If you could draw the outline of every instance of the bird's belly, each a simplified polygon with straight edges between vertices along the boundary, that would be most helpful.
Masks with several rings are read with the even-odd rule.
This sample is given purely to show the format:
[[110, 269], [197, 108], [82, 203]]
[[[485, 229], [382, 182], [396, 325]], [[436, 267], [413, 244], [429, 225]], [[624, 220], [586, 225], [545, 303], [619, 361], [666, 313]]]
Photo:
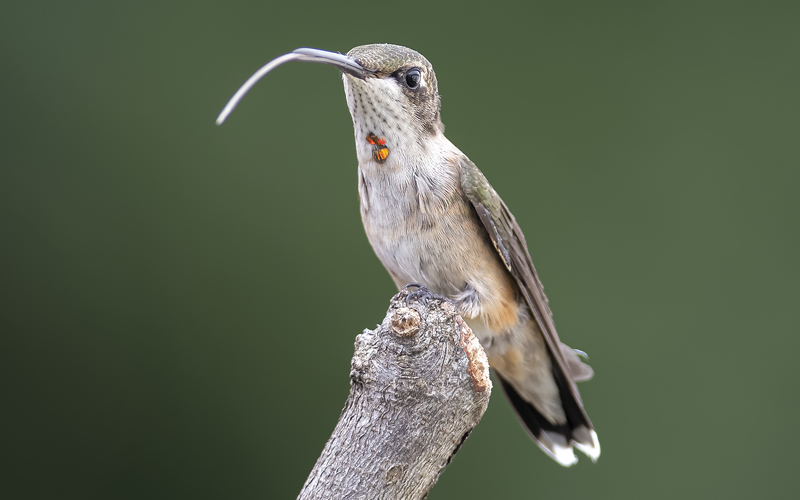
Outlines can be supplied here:
[[481, 317], [495, 331], [503, 331], [517, 324], [519, 308], [515, 295], [515, 284], [488, 240], [485, 231], [469, 210], [467, 205], [455, 204], [433, 217], [417, 213], [410, 217], [393, 219], [388, 218], [380, 219], [365, 213], [364, 225], [369, 240], [375, 252], [394, 280], [399, 289], [411, 282], [422, 284], [435, 293], [443, 295], [454, 301], [465, 319]]
[[459, 259], [458, 253], [446, 250], [441, 242], [443, 235], [439, 230], [422, 230], [410, 232], [397, 228], [390, 230], [383, 229], [379, 231], [367, 231], [368, 238], [376, 254], [392, 277], [399, 288], [409, 283], [418, 283], [428, 287], [432, 291], [449, 297], [459, 292], [467, 282], [467, 270], [453, 263]]

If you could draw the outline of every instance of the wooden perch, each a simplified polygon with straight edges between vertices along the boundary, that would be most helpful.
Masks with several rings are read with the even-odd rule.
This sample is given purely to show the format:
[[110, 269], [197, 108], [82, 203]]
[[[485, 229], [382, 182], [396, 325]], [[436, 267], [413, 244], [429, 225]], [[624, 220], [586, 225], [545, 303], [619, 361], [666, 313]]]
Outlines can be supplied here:
[[488, 361], [482, 348], [470, 329], [447, 300], [422, 289], [414, 292], [402, 291], [393, 297], [385, 318], [375, 331], [366, 330], [356, 337], [355, 350], [351, 365], [351, 390], [337, 425], [297, 499], [423, 499], [483, 415], [488, 403], [491, 390]]

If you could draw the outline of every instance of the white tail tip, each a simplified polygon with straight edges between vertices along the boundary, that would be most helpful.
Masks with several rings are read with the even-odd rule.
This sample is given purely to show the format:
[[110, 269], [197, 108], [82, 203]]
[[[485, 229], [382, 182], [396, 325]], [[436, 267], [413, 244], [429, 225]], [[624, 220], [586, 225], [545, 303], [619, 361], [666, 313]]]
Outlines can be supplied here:
[[596, 462], [600, 455], [600, 447], [598, 438], [596, 432], [593, 430], [590, 431], [591, 435], [592, 443], [593, 444], [589, 445], [576, 442], [574, 444], [577, 449], [586, 455], [594, 462]]

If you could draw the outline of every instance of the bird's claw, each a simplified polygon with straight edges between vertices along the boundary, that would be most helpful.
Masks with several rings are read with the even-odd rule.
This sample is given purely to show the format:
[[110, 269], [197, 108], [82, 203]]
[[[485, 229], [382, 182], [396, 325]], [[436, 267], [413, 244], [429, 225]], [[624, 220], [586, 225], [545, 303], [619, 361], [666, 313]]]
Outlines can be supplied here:
[[425, 303], [429, 299], [433, 297], [434, 295], [428, 288], [423, 285], [419, 283], [409, 283], [402, 289], [407, 292], [410, 287], [416, 287], [417, 290], [408, 293], [405, 298], [406, 306], [408, 306], [412, 299]]

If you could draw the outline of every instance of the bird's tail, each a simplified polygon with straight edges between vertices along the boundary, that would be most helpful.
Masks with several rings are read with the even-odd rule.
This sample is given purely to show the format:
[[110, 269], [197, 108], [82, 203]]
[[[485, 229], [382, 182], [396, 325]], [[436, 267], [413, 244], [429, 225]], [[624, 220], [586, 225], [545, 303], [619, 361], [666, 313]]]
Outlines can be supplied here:
[[564, 466], [570, 466], [577, 462], [573, 449], [573, 445], [594, 461], [600, 456], [600, 447], [597, 435], [582, 409], [580, 401], [576, 401], [568, 387], [569, 383], [556, 367], [554, 373], [559, 390], [561, 401], [567, 420], [564, 424], [554, 424], [549, 421], [531, 404], [524, 400], [509, 382], [502, 377], [499, 373], [495, 372], [505, 393], [521, 421], [540, 447], [549, 455], [560, 464]]

